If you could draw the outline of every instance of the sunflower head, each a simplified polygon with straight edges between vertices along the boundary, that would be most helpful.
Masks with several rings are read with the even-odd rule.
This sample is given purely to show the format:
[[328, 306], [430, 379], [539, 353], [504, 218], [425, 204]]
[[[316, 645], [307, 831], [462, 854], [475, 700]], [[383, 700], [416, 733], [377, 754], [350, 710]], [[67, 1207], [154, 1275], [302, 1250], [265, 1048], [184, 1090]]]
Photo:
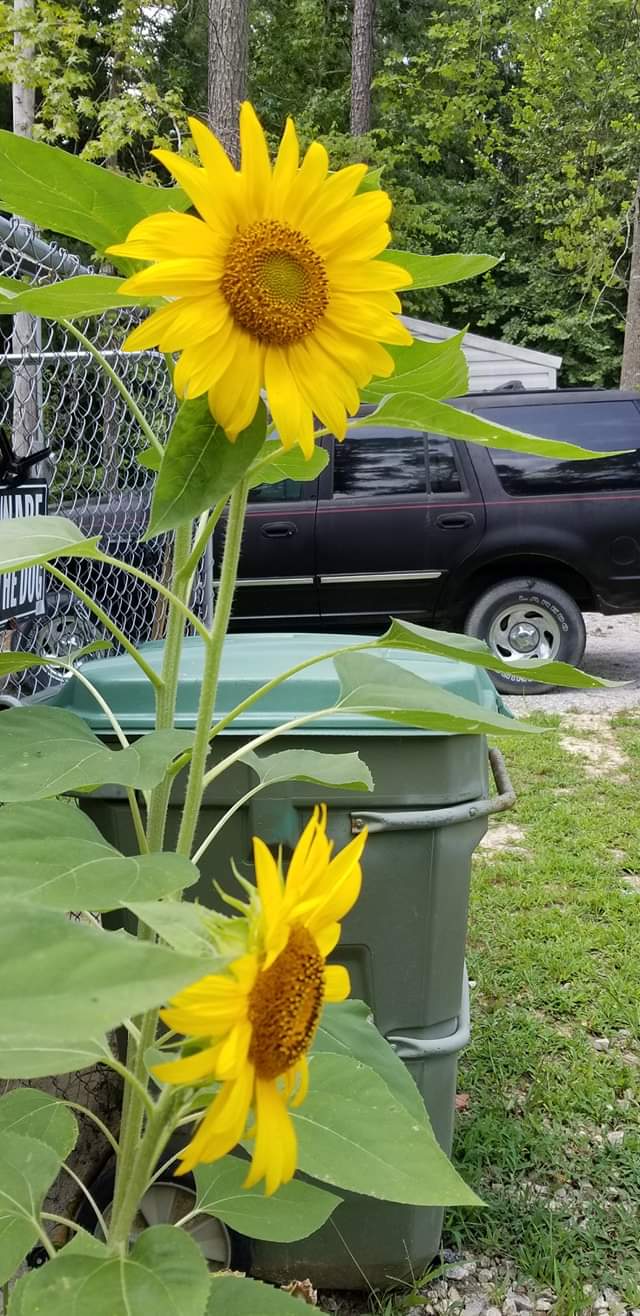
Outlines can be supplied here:
[[411, 336], [398, 318], [400, 304], [396, 290], [411, 284], [405, 269], [377, 259], [389, 243], [390, 198], [383, 190], [357, 192], [368, 166], [356, 164], [329, 174], [327, 152], [320, 142], [312, 142], [302, 160], [293, 121], [288, 121], [273, 165], [263, 131], [251, 106], [245, 102], [240, 113], [241, 165], [237, 171], [214, 135], [199, 120], [189, 120], [201, 167], [165, 150], [153, 152], [188, 194], [197, 215], [164, 212], [144, 219], [131, 230], [124, 244], [109, 248], [110, 253], [152, 263], [121, 285], [130, 294], [160, 295], [170, 300], [130, 334], [124, 346], [129, 350], [159, 349], [180, 354], [173, 381], [179, 397], [194, 398], [207, 392], [211, 412], [232, 441], [253, 419], [261, 391], [265, 390], [274, 422], [285, 448], [299, 443], [308, 456], [314, 448], [314, 417], [339, 438], [345, 437], [347, 418], [358, 410], [360, 391], [373, 377], [392, 374], [394, 361], [383, 344], [411, 344]]
[[207, 976], [181, 992], [161, 1014], [165, 1024], [189, 1038], [189, 1054], [153, 1069], [160, 1081], [187, 1087], [217, 1081], [221, 1086], [181, 1158], [180, 1173], [186, 1173], [202, 1162], [211, 1162], [228, 1153], [244, 1136], [253, 1139], [253, 1156], [246, 1187], [264, 1179], [268, 1194], [294, 1175], [297, 1157], [296, 1135], [288, 1110], [303, 1101], [308, 1085], [307, 1056], [325, 1003], [345, 999], [351, 987], [345, 967], [325, 963], [340, 938], [340, 922], [358, 897], [361, 881], [360, 859], [366, 837], [363, 831], [335, 856], [326, 834], [326, 808], [316, 809], [296, 847], [286, 873], [262, 841], [253, 839], [258, 894], [247, 907], [248, 952], [230, 964], [226, 973]]

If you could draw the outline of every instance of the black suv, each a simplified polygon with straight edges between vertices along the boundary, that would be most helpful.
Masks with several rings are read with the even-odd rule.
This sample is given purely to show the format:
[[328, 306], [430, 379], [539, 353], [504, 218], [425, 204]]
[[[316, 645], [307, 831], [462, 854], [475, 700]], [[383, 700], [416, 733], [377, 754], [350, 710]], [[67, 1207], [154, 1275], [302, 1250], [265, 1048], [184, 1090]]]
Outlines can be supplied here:
[[[314, 484], [290, 481], [254, 489], [248, 514], [234, 614], [235, 627], [381, 630], [390, 615], [441, 625], [482, 637], [507, 661], [554, 657], [578, 664], [586, 646], [582, 612], [625, 613], [640, 611], [640, 398], [631, 392], [562, 391], [471, 394], [455, 401], [455, 406], [501, 424], [542, 437], [572, 441], [602, 454], [631, 450], [585, 462], [551, 460], [454, 441], [438, 435], [371, 426], [351, 432], [343, 443], [322, 439], [330, 454], [329, 466]], [[521, 690], [538, 687], [515, 677]], [[513, 682], [501, 678], [500, 688], [513, 690]]]

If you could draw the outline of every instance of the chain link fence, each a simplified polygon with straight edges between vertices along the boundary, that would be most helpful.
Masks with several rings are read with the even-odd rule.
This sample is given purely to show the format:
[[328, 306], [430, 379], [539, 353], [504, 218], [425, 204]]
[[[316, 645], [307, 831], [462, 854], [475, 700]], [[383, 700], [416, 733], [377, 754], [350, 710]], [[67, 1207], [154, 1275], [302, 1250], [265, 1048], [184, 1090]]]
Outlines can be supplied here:
[[[137, 460], [147, 443], [121, 396], [88, 352], [61, 326], [21, 312], [13, 317], [0, 316], [0, 426], [18, 458], [48, 447], [50, 455], [32, 473], [48, 479], [50, 514], [64, 515], [74, 521], [86, 536], [100, 536], [103, 551], [166, 581], [170, 543], [165, 536], [140, 544], [148, 517], [153, 475]], [[175, 413], [175, 402], [162, 356], [154, 352], [124, 354], [120, 345], [141, 314], [135, 311], [119, 310], [76, 323], [98, 347], [117, 372], [161, 438], [165, 438]], [[70, 558], [63, 566], [69, 576], [97, 601], [134, 643], [163, 638], [167, 612], [156, 592], [114, 566]], [[64, 656], [104, 634], [90, 611], [68, 590], [48, 578], [45, 615], [16, 624], [0, 638], [0, 646]], [[18, 219], [0, 216], [0, 274], [40, 284], [92, 271], [60, 246], [42, 240], [31, 227]], [[60, 669], [47, 666], [12, 677], [10, 692], [20, 698], [62, 678]], [[212, 608], [212, 571], [210, 558], [204, 561], [195, 586], [193, 610], [206, 619]]]

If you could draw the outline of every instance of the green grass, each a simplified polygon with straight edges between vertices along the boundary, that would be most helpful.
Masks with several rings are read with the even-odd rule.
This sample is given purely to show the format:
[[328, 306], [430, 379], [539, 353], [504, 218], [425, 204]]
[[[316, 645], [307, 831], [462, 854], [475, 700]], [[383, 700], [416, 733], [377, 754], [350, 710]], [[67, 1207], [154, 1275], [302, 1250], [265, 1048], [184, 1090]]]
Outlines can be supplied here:
[[[617, 747], [628, 756], [625, 781], [619, 767], [593, 779], [585, 775], [583, 761], [561, 748], [561, 734], [599, 739], [599, 732], [576, 732], [550, 717], [537, 719], [550, 729], [545, 738], [511, 740], [503, 748], [518, 796], [517, 810], [504, 818], [523, 827], [522, 852], [479, 853], [475, 863], [468, 957], [470, 976], [478, 983], [472, 993], [473, 1038], [461, 1061], [458, 1088], [470, 1095], [469, 1108], [459, 1116], [454, 1156], [458, 1166], [486, 1203], [484, 1210], [448, 1213], [444, 1243], [512, 1261], [522, 1277], [556, 1290], [558, 1316], [571, 1316], [589, 1306], [582, 1285], [612, 1286], [629, 1306], [640, 1306], [640, 1232], [637, 1212], [640, 1190], [640, 893], [624, 882], [624, 874], [640, 874], [640, 719], [627, 713], [611, 723]], [[608, 1051], [593, 1048], [598, 1038], [610, 1039]]]

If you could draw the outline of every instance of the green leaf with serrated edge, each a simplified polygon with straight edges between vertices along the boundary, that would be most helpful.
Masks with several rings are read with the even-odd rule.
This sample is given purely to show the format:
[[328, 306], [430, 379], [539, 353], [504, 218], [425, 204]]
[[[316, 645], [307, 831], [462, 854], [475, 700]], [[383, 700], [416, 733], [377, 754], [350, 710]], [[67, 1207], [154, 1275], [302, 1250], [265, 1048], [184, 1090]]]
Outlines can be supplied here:
[[[64, 1246], [64, 1257], [68, 1260], [70, 1256], [79, 1255], [102, 1258], [108, 1258], [109, 1254], [106, 1244], [84, 1230], [80, 1229], [76, 1231]], [[24, 1316], [23, 1298], [30, 1280], [36, 1275], [38, 1271], [31, 1271], [19, 1278], [12, 1291], [10, 1297], [8, 1312], [8, 1316]]]
[[565, 442], [544, 439], [506, 428], [433, 398], [404, 393], [385, 398], [377, 409], [367, 417], [352, 422], [351, 428], [360, 428], [364, 425], [399, 427], [431, 432], [489, 447], [524, 452], [547, 458], [586, 460], [601, 458], [602, 454]]
[[159, 297], [132, 297], [120, 292], [122, 278], [104, 275], [79, 275], [50, 285], [24, 289], [17, 293], [9, 293], [0, 289], [0, 313], [11, 314], [26, 312], [50, 320], [67, 320], [101, 314], [114, 309], [160, 304]]
[[38, 1238], [37, 1219], [45, 1195], [59, 1172], [62, 1158], [44, 1142], [12, 1132], [0, 1132], [0, 1285], [14, 1277], [15, 1271]]
[[228, 956], [218, 956], [206, 919], [211, 913], [199, 905], [189, 902], [155, 901], [127, 901], [127, 906], [136, 918], [152, 929], [174, 949], [182, 953], [207, 957], [210, 967], [203, 967], [202, 973], [221, 972], [228, 960]]
[[295, 1179], [283, 1186], [272, 1197], [265, 1197], [263, 1186], [248, 1189], [243, 1186], [249, 1167], [247, 1161], [228, 1155], [210, 1165], [201, 1165], [196, 1168], [195, 1175], [197, 1198], [196, 1209], [212, 1215], [245, 1236], [280, 1243], [291, 1242], [306, 1237], [321, 1227], [340, 1203], [342, 1199], [327, 1191]]
[[395, 373], [388, 378], [373, 380], [362, 392], [362, 402], [376, 402], [387, 395], [407, 392], [442, 399], [466, 393], [468, 386], [468, 366], [460, 345], [464, 337], [464, 331], [442, 342], [434, 343], [417, 340], [409, 347], [388, 347], [396, 362]]
[[181, 955], [165, 947], [145, 944], [123, 932], [108, 932], [82, 922], [67, 919], [63, 914], [24, 903], [4, 901], [0, 926], [0, 1061], [6, 1045], [26, 1051], [33, 1047], [75, 1043], [79, 1039], [103, 1034], [119, 1025], [124, 1019], [157, 1006], [202, 975], [202, 959]]
[[99, 740], [80, 717], [64, 709], [35, 705], [30, 707], [10, 708], [2, 712], [2, 754], [0, 758], [0, 801], [13, 803], [38, 800], [59, 795], [71, 790], [108, 784], [128, 786], [140, 789], [151, 789], [162, 781], [170, 764], [176, 756], [192, 745], [192, 732], [176, 730], [150, 732], [125, 749], [111, 750]]
[[160, 470], [162, 459], [162, 454], [154, 447], [150, 446], [135, 456], [139, 464], [146, 469], [156, 472]]
[[[310, 458], [306, 458], [298, 447], [288, 452], [283, 452], [274, 460], [270, 455], [274, 447], [279, 447], [279, 440], [267, 439], [260, 449], [255, 460], [255, 469], [250, 482], [250, 489], [265, 484], [275, 484], [287, 479], [303, 482], [315, 480], [327, 466], [329, 459], [329, 454], [326, 449], [315, 446]], [[267, 463], [266, 458], [271, 459]]]
[[338, 709], [433, 731], [451, 733], [476, 734], [499, 731], [503, 734], [542, 734], [543, 728], [503, 716], [466, 698], [453, 694], [392, 662], [365, 653], [347, 653], [333, 659], [342, 686]]
[[210, 1294], [205, 1316], [304, 1316], [304, 1303], [279, 1289], [256, 1280], [228, 1274], [214, 1275], [210, 1278]]
[[356, 194], [381, 189], [382, 183], [383, 167], [377, 167], [379, 168], [369, 169], [359, 184], [356, 190]]
[[198, 871], [189, 860], [172, 852], [125, 856], [106, 842], [90, 819], [73, 804], [62, 800], [48, 800], [6, 805], [0, 810], [0, 899], [35, 902], [42, 907], [65, 911], [86, 910], [101, 912], [117, 909], [135, 900], [156, 900], [192, 885], [198, 880]]
[[437, 1143], [425, 1113], [419, 1122], [395, 1096], [376, 1072], [355, 1058], [329, 1053], [317, 1053], [310, 1058], [310, 1087], [303, 1104], [290, 1112], [298, 1137], [298, 1168], [316, 1180], [379, 1199], [424, 1206], [475, 1205], [480, 1200], [464, 1183]]
[[6, 1039], [0, 1054], [0, 1078], [25, 1080], [78, 1072], [108, 1058], [110, 1051], [106, 1038], [57, 1045], [49, 1039], [29, 1048], [19, 1039]]
[[145, 1230], [137, 1239], [130, 1253], [125, 1256], [89, 1255], [85, 1252], [61, 1250], [54, 1260], [33, 1273], [21, 1296], [20, 1316], [95, 1316], [205, 1316], [210, 1276], [203, 1254], [197, 1244], [186, 1232], [167, 1225], [158, 1225]]
[[99, 552], [99, 537], [86, 538], [73, 522], [64, 517], [52, 516], [33, 516], [0, 521], [0, 574], [53, 560], [58, 557], [80, 556], [85, 557], [96, 557]]
[[250, 751], [243, 755], [242, 760], [258, 777], [264, 785], [297, 780], [311, 782], [323, 786], [371, 792], [374, 784], [370, 771], [357, 753], [325, 754], [310, 750], [289, 750], [269, 755], [258, 755]]
[[370, 1008], [363, 1002], [356, 1000], [348, 1000], [339, 1004], [329, 1004], [324, 1007], [319, 1026], [312, 1046], [312, 1052], [327, 1052], [349, 1056], [366, 1064], [382, 1078], [393, 1095], [409, 1111], [413, 1118], [424, 1121], [425, 1109], [423, 1099], [406, 1066], [398, 1057], [376, 1028]]
[[379, 258], [401, 266], [411, 274], [413, 282], [409, 288], [402, 289], [403, 294], [421, 288], [439, 287], [478, 276], [488, 271], [500, 262], [501, 258], [486, 254], [449, 253], [440, 255], [425, 255], [392, 249], [388, 249], [380, 254]]
[[16, 1088], [0, 1097], [0, 1134], [13, 1132], [33, 1138], [45, 1144], [64, 1162], [77, 1142], [78, 1126], [72, 1110], [61, 1101], [50, 1094], [34, 1088]]
[[[2, 208], [19, 215], [37, 226], [82, 241], [102, 253], [109, 245], [123, 242], [132, 226], [148, 215], [163, 211], [184, 211], [192, 204], [179, 188], [151, 187], [82, 160], [67, 151], [5, 131], [0, 131], [0, 200]], [[114, 264], [119, 264], [120, 258], [110, 257]]]
[[168, 439], [154, 490], [149, 527], [144, 538], [148, 539], [190, 521], [228, 495], [248, 469], [263, 445], [266, 429], [266, 409], [260, 400], [253, 422], [231, 443], [224, 430], [213, 420], [206, 397], [182, 403]]
[[560, 661], [530, 660], [525, 663], [505, 663], [481, 640], [474, 637], [426, 628], [407, 621], [392, 619], [388, 631], [376, 642], [379, 647], [386, 649], [392, 648], [422, 652], [433, 654], [488, 670], [504, 673], [510, 676], [521, 675], [530, 680], [535, 672], [535, 679], [545, 683], [575, 688], [603, 688], [620, 686], [628, 683], [608, 680], [588, 674]]

